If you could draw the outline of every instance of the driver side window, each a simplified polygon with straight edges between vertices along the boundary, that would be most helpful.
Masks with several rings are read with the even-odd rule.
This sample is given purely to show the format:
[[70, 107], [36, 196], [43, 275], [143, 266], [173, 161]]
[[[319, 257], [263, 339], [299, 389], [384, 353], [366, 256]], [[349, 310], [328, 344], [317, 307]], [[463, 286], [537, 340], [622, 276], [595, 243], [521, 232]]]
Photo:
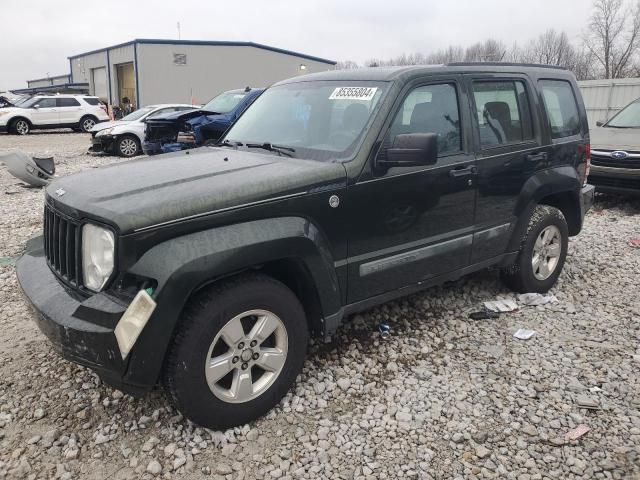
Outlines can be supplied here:
[[381, 152], [392, 146], [396, 135], [415, 133], [435, 133], [438, 137], [438, 156], [450, 154], [461, 150], [461, 134], [460, 119], [456, 89], [455, 85], [448, 83], [422, 86], [415, 89], [408, 94], [393, 121], [384, 142], [384, 147]]
[[36, 102], [35, 105], [38, 105], [39, 108], [51, 108], [56, 107], [56, 99], [54, 98], [42, 98]]

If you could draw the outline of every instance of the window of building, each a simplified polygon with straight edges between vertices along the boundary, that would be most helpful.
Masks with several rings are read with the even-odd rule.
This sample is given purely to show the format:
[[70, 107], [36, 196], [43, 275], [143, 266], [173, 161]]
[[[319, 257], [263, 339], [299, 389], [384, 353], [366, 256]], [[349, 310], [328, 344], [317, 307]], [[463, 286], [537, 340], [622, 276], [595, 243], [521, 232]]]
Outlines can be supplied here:
[[545, 109], [549, 120], [552, 139], [561, 138], [576, 135], [580, 133], [580, 121], [577, 103], [570, 82], [559, 80], [541, 80], [539, 83], [543, 98]]
[[522, 142], [533, 138], [533, 133], [531, 113], [525, 87], [521, 81], [485, 81], [473, 83], [473, 91], [478, 119], [481, 146], [492, 146]]

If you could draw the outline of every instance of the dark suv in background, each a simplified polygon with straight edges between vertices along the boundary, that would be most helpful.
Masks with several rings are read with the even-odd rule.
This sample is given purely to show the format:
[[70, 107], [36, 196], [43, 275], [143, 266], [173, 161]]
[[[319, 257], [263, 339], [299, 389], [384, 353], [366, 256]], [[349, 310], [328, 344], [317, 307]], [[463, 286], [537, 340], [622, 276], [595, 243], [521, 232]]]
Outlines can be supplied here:
[[247, 87], [241, 90], [230, 90], [215, 97], [201, 108], [183, 112], [178, 112], [154, 117], [146, 120], [145, 139], [143, 146], [144, 153], [151, 155], [186, 149], [200, 146], [208, 142], [216, 142], [247, 107], [265, 90], [263, 89]]
[[590, 149], [586, 112], [573, 74], [563, 69], [512, 64], [452, 64], [443, 66], [383, 68], [325, 72], [285, 80], [267, 89], [230, 128], [219, 145], [128, 162], [57, 179], [46, 190], [43, 236], [30, 240], [16, 267], [20, 284], [37, 311], [37, 324], [64, 356], [98, 371], [102, 378], [123, 390], [140, 393], [162, 382], [180, 410], [193, 421], [214, 429], [241, 425], [267, 412], [286, 394], [303, 367], [309, 335], [328, 339], [350, 314], [490, 266], [500, 269], [504, 283], [518, 292], [545, 292], [555, 285], [566, 259], [569, 237], [579, 233], [595, 189], [586, 183]]

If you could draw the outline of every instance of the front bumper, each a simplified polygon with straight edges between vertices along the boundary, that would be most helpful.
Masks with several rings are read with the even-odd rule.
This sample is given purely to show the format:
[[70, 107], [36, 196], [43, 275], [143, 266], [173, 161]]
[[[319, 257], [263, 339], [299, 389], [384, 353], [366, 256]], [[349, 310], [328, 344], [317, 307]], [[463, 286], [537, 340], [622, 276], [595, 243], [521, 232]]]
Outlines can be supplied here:
[[35, 311], [35, 320], [39, 328], [48, 338], [54, 347], [64, 358], [88, 367], [95, 371], [108, 383], [124, 391], [131, 393], [138, 393], [149, 388], [130, 384], [122, 380], [127, 368], [127, 362], [122, 358], [114, 332], [114, 328], [128, 306], [125, 302], [105, 293], [101, 293], [86, 297], [64, 286], [50, 270], [44, 256], [42, 236], [29, 240], [25, 253], [16, 263], [17, 278], [24, 293]]
[[589, 183], [595, 186], [598, 192], [640, 195], [640, 168], [623, 168], [596, 166], [592, 165], [588, 179]]
[[104, 135], [100, 136], [96, 136], [91, 139], [91, 145], [88, 150], [89, 152], [94, 153], [99, 153], [103, 152], [108, 153], [112, 152], [114, 145], [115, 137], [108, 135]]

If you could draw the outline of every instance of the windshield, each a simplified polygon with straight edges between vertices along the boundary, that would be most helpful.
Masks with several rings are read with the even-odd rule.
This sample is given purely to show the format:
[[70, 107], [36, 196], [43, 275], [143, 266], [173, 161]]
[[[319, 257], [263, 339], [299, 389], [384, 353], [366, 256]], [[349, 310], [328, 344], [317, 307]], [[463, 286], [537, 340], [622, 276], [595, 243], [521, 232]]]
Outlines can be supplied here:
[[139, 119], [145, 115], [151, 112], [156, 108], [154, 107], [145, 107], [137, 110], [125, 116], [120, 120], [123, 121], [134, 121]]
[[624, 108], [613, 117], [605, 126], [619, 128], [640, 128], [640, 101], [635, 101]]
[[361, 140], [386, 88], [386, 83], [380, 82], [346, 81], [312, 81], [286, 84], [270, 88], [263, 93], [245, 112], [227, 133], [224, 140], [246, 144], [267, 144], [285, 146], [295, 149], [292, 156], [319, 160], [328, 160], [348, 157], [353, 153]]
[[218, 113], [227, 113], [234, 109], [242, 100], [248, 94], [245, 92], [237, 92], [228, 91], [230, 92], [225, 92], [215, 97], [201, 108], [206, 111]]

